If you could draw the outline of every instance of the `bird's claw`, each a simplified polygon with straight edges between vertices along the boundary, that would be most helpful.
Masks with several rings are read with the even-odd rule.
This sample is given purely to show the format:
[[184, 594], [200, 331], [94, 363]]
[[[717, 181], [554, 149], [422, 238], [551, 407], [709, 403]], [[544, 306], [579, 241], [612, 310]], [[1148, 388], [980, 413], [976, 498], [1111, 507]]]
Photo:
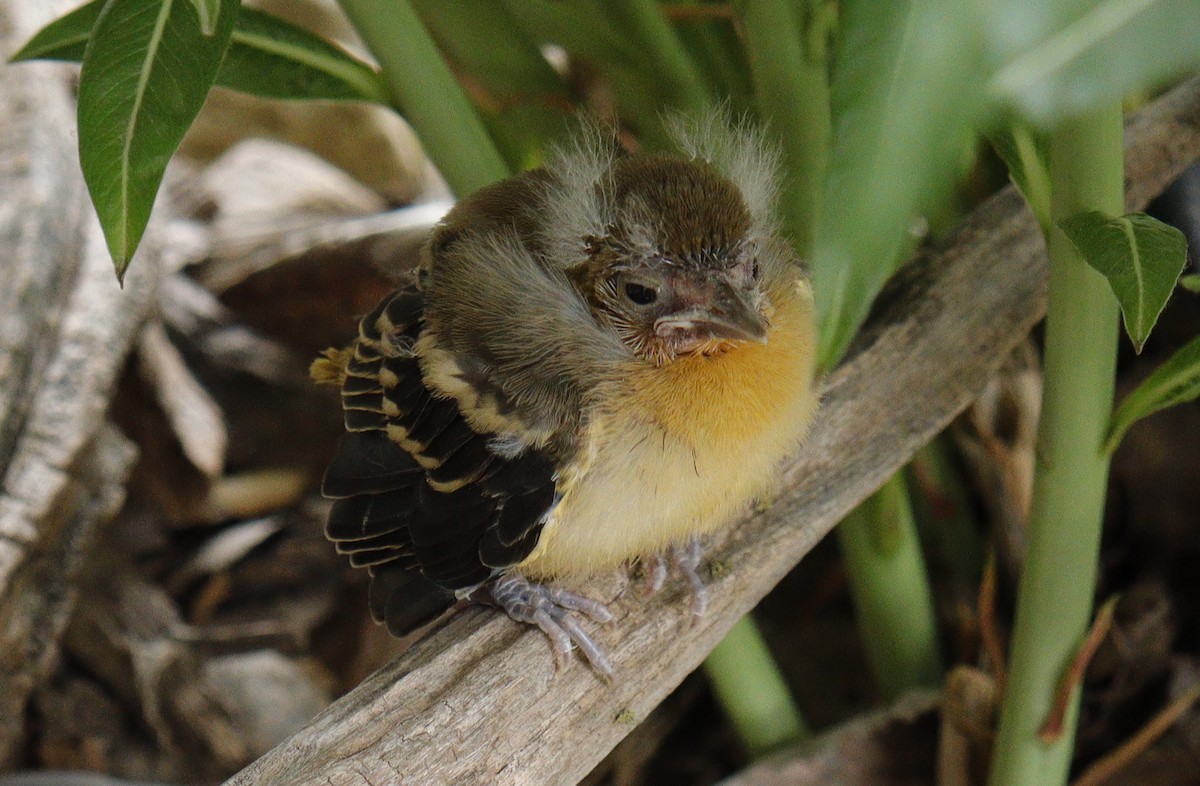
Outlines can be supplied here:
[[614, 675], [611, 663], [604, 651], [580, 624], [572, 612], [579, 612], [601, 623], [611, 621], [613, 616], [606, 606], [598, 601], [560, 588], [529, 581], [519, 574], [509, 573], [493, 580], [483, 587], [487, 592], [486, 599], [503, 609], [513, 620], [537, 626], [549, 639], [558, 669], [562, 668], [568, 661], [572, 647], [577, 647], [594, 670], [611, 682]]

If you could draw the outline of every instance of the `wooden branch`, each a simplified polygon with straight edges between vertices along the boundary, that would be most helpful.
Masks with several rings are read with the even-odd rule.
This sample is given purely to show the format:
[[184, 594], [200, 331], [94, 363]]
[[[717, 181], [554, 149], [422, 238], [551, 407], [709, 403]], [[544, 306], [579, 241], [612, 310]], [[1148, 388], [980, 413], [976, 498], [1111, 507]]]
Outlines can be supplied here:
[[[133, 447], [105, 418], [110, 396], [129, 345], [152, 301], [153, 277], [144, 261], [120, 291], [79, 172], [75, 142], [75, 117], [69, 69], [44, 63], [0, 67], [0, 309], [0, 769], [11, 760], [24, 733], [24, 707], [31, 690], [46, 673], [71, 607], [73, 581], [97, 523], [114, 513], [123, 496], [125, 479], [133, 459]], [[50, 18], [57, 3], [25, 1], [0, 5], [0, 50], [8, 54]]]
[[[1040, 232], [1018, 195], [1009, 188], [981, 206], [939, 251], [917, 260], [892, 284], [849, 358], [827, 381], [822, 411], [802, 455], [787, 468], [782, 491], [772, 507], [725, 536], [708, 551], [723, 568], [712, 583], [708, 616], [689, 630], [680, 592], [647, 599], [615, 578], [581, 588], [596, 597], [613, 599], [617, 620], [597, 632], [612, 657], [617, 677], [610, 687], [578, 661], [556, 675], [545, 637], [484, 609], [465, 612], [367, 680], [283, 744], [228, 781], [231, 785], [348, 786], [360, 784], [563, 784], [577, 782], [697, 665], [739, 617], [752, 608], [841, 517], [900, 467], [968, 403], [1045, 310], [1045, 263]], [[1141, 207], [1200, 154], [1200, 80], [1194, 80], [1147, 108], [1130, 126], [1129, 166], [1133, 207]]]

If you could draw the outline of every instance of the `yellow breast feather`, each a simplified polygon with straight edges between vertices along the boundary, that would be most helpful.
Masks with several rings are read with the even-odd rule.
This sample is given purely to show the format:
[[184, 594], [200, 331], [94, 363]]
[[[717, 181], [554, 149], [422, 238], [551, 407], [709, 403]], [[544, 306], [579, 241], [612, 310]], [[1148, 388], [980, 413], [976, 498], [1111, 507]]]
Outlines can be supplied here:
[[778, 465], [799, 444], [815, 409], [813, 316], [810, 284], [797, 275], [769, 294], [775, 307], [766, 344], [745, 343], [719, 355], [684, 358], [662, 367], [645, 366], [620, 376], [619, 389], [604, 392], [604, 405], [590, 414], [580, 460], [563, 472], [559, 485], [562, 498], [545, 528], [537, 549], [518, 567], [531, 577], [592, 574], [658, 551], [693, 534], [704, 533], [731, 522], [772, 485]]

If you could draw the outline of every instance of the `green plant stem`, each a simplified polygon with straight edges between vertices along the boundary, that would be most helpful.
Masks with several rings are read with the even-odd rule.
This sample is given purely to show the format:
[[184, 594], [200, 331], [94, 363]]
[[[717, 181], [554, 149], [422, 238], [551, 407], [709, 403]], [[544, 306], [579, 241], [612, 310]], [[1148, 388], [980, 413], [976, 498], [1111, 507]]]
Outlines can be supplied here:
[[[1052, 228], [1048, 242], [1050, 261], [1049, 298], [1044, 359], [1045, 377], [1027, 554], [1020, 583], [1010, 671], [990, 779], [991, 786], [1063, 785], [1068, 775], [1078, 714], [1078, 690], [1067, 713], [1064, 735], [1051, 744], [1038, 741], [1036, 734], [1048, 715], [1057, 685], [1087, 630], [1092, 607], [1109, 461], [1101, 450], [1112, 405], [1119, 309], [1107, 281], [1084, 263], [1060, 229]], [[1122, 117], [1118, 104], [1061, 123], [1050, 137], [1051, 211], [1054, 222], [1089, 208], [1119, 215], [1123, 212]]]
[[[753, 110], [753, 87], [743, 48], [732, 23], [727, 20], [690, 20], [676, 23], [674, 27], [678, 36], [716, 95], [729, 102], [730, 108], [736, 113]], [[699, 0], [684, 0], [680, 5], [696, 7], [704, 6]]]
[[984, 567], [986, 550], [979, 525], [973, 513], [969, 495], [965, 487], [961, 469], [955, 462], [953, 443], [944, 432], [917, 453], [910, 467], [914, 473], [918, 472], [929, 486], [929, 497], [914, 497], [917, 514], [918, 531], [929, 545], [931, 553], [938, 554], [945, 567], [962, 586], [977, 586]]
[[914, 687], [938, 685], [943, 674], [931, 593], [903, 474], [897, 473], [884, 486], [850, 514], [837, 528], [864, 646], [878, 685], [886, 697], [893, 698]]
[[447, 66], [408, 0], [340, 0], [341, 6], [380, 64], [393, 103], [413, 126], [428, 154], [455, 194], [461, 197], [485, 185], [507, 177], [510, 173], [470, 102]]
[[748, 615], [739, 620], [707, 658], [704, 667], [718, 699], [750, 755], [755, 757], [780, 746], [811, 736], [775, 663], [753, 619]]
[[603, 5], [615, 24], [616, 28], [634, 40], [640, 61], [638, 71], [655, 75], [651, 84], [661, 89], [661, 98], [667, 106], [692, 114], [700, 114], [710, 103], [711, 99], [704, 79], [655, 0], [609, 0]]
[[[657, 75], [643, 62], [642, 41], [630, 31], [616, 28], [623, 20], [615, 16], [607, 3], [555, 0], [502, 0], [512, 17], [520, 23], [529, 39], [539, 43], [552, 42], [566, 49], [579, 62], [602, 73], [610, 88], [616, 115], [605, 119], [619, 119], [634, 131], [644, 151], [670, 148], [670, 142], [658, 116], [664, 107], [663, 91], [657, 83]], [[606, 107], [598, 107], [601, 116], [605, 117]]]
[[747, 0], [734, 6], [742, 25], [760, 112], [772, 127], [773, 135], [781, 141], [786, 171], [781, 207], [785, 231], [801, 255], [807, 257], [811, 251], [827, 164], [831, 137], [829, 78], [826, 62], [826, 42], [835, 16], [827, 11], [827, 0], [804, 0], [798, 4], [788, 0]]
[[518, 96], [535, 96], [569, 105], [573, 99], [566, 85], [539, 50], [508, 6], [495, 0], [458, 0], [448, 3], [441, 0], [408, 0], [450, 61], [467, 69], [482, 86], [499, 100], [508, 100]]
[[546, 59], [521, 22], [504, 3], [493, 0], [409, 0], [456, 73], [463, 75], [473, 89], [476, 104], [494, 142], [504, 155], [511, 169], [520, 170], [541, 164], [548, 145], [565, 140], [569, 116], [577, 98]]

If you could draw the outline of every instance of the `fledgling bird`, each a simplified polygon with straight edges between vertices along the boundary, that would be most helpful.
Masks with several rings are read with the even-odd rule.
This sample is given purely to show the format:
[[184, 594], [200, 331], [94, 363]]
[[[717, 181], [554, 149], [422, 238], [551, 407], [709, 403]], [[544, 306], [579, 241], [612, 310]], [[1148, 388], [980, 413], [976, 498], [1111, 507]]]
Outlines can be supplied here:
[[602, 622], [611, 617], [604, 605], [543, 582], [596, 574], [635, 560], [670, 553], [694, 583], [694, 613], [703, 609], [696, 537], [732, 521], [772, 486], [778, 465], [799, 443], [815, 410], [813, 301], [807, 275], [776, 225], [777, 156], [754, 130], [716, 115], [690, 126], [678, 122], [673, 135], [683, 155], [620, 155], [595, 130], [539, 168], [479, 190], [459, 203], [434, 230], [413, 286], [398, 289], [361, 321], [357, 342], [314, 363], [313, 377], [340, 384], [347, 431], [324, 478], [323, 492], [334, 500], [326, 533], [355, 565], [369, 568], [372, 612], [399, 636], [437, 617], [455, 598], [488, 601], [547, 633], [560, 664], [575, 644], [598, 671], [611, 676], [611, 664], [576, 618], [577, 611]]

